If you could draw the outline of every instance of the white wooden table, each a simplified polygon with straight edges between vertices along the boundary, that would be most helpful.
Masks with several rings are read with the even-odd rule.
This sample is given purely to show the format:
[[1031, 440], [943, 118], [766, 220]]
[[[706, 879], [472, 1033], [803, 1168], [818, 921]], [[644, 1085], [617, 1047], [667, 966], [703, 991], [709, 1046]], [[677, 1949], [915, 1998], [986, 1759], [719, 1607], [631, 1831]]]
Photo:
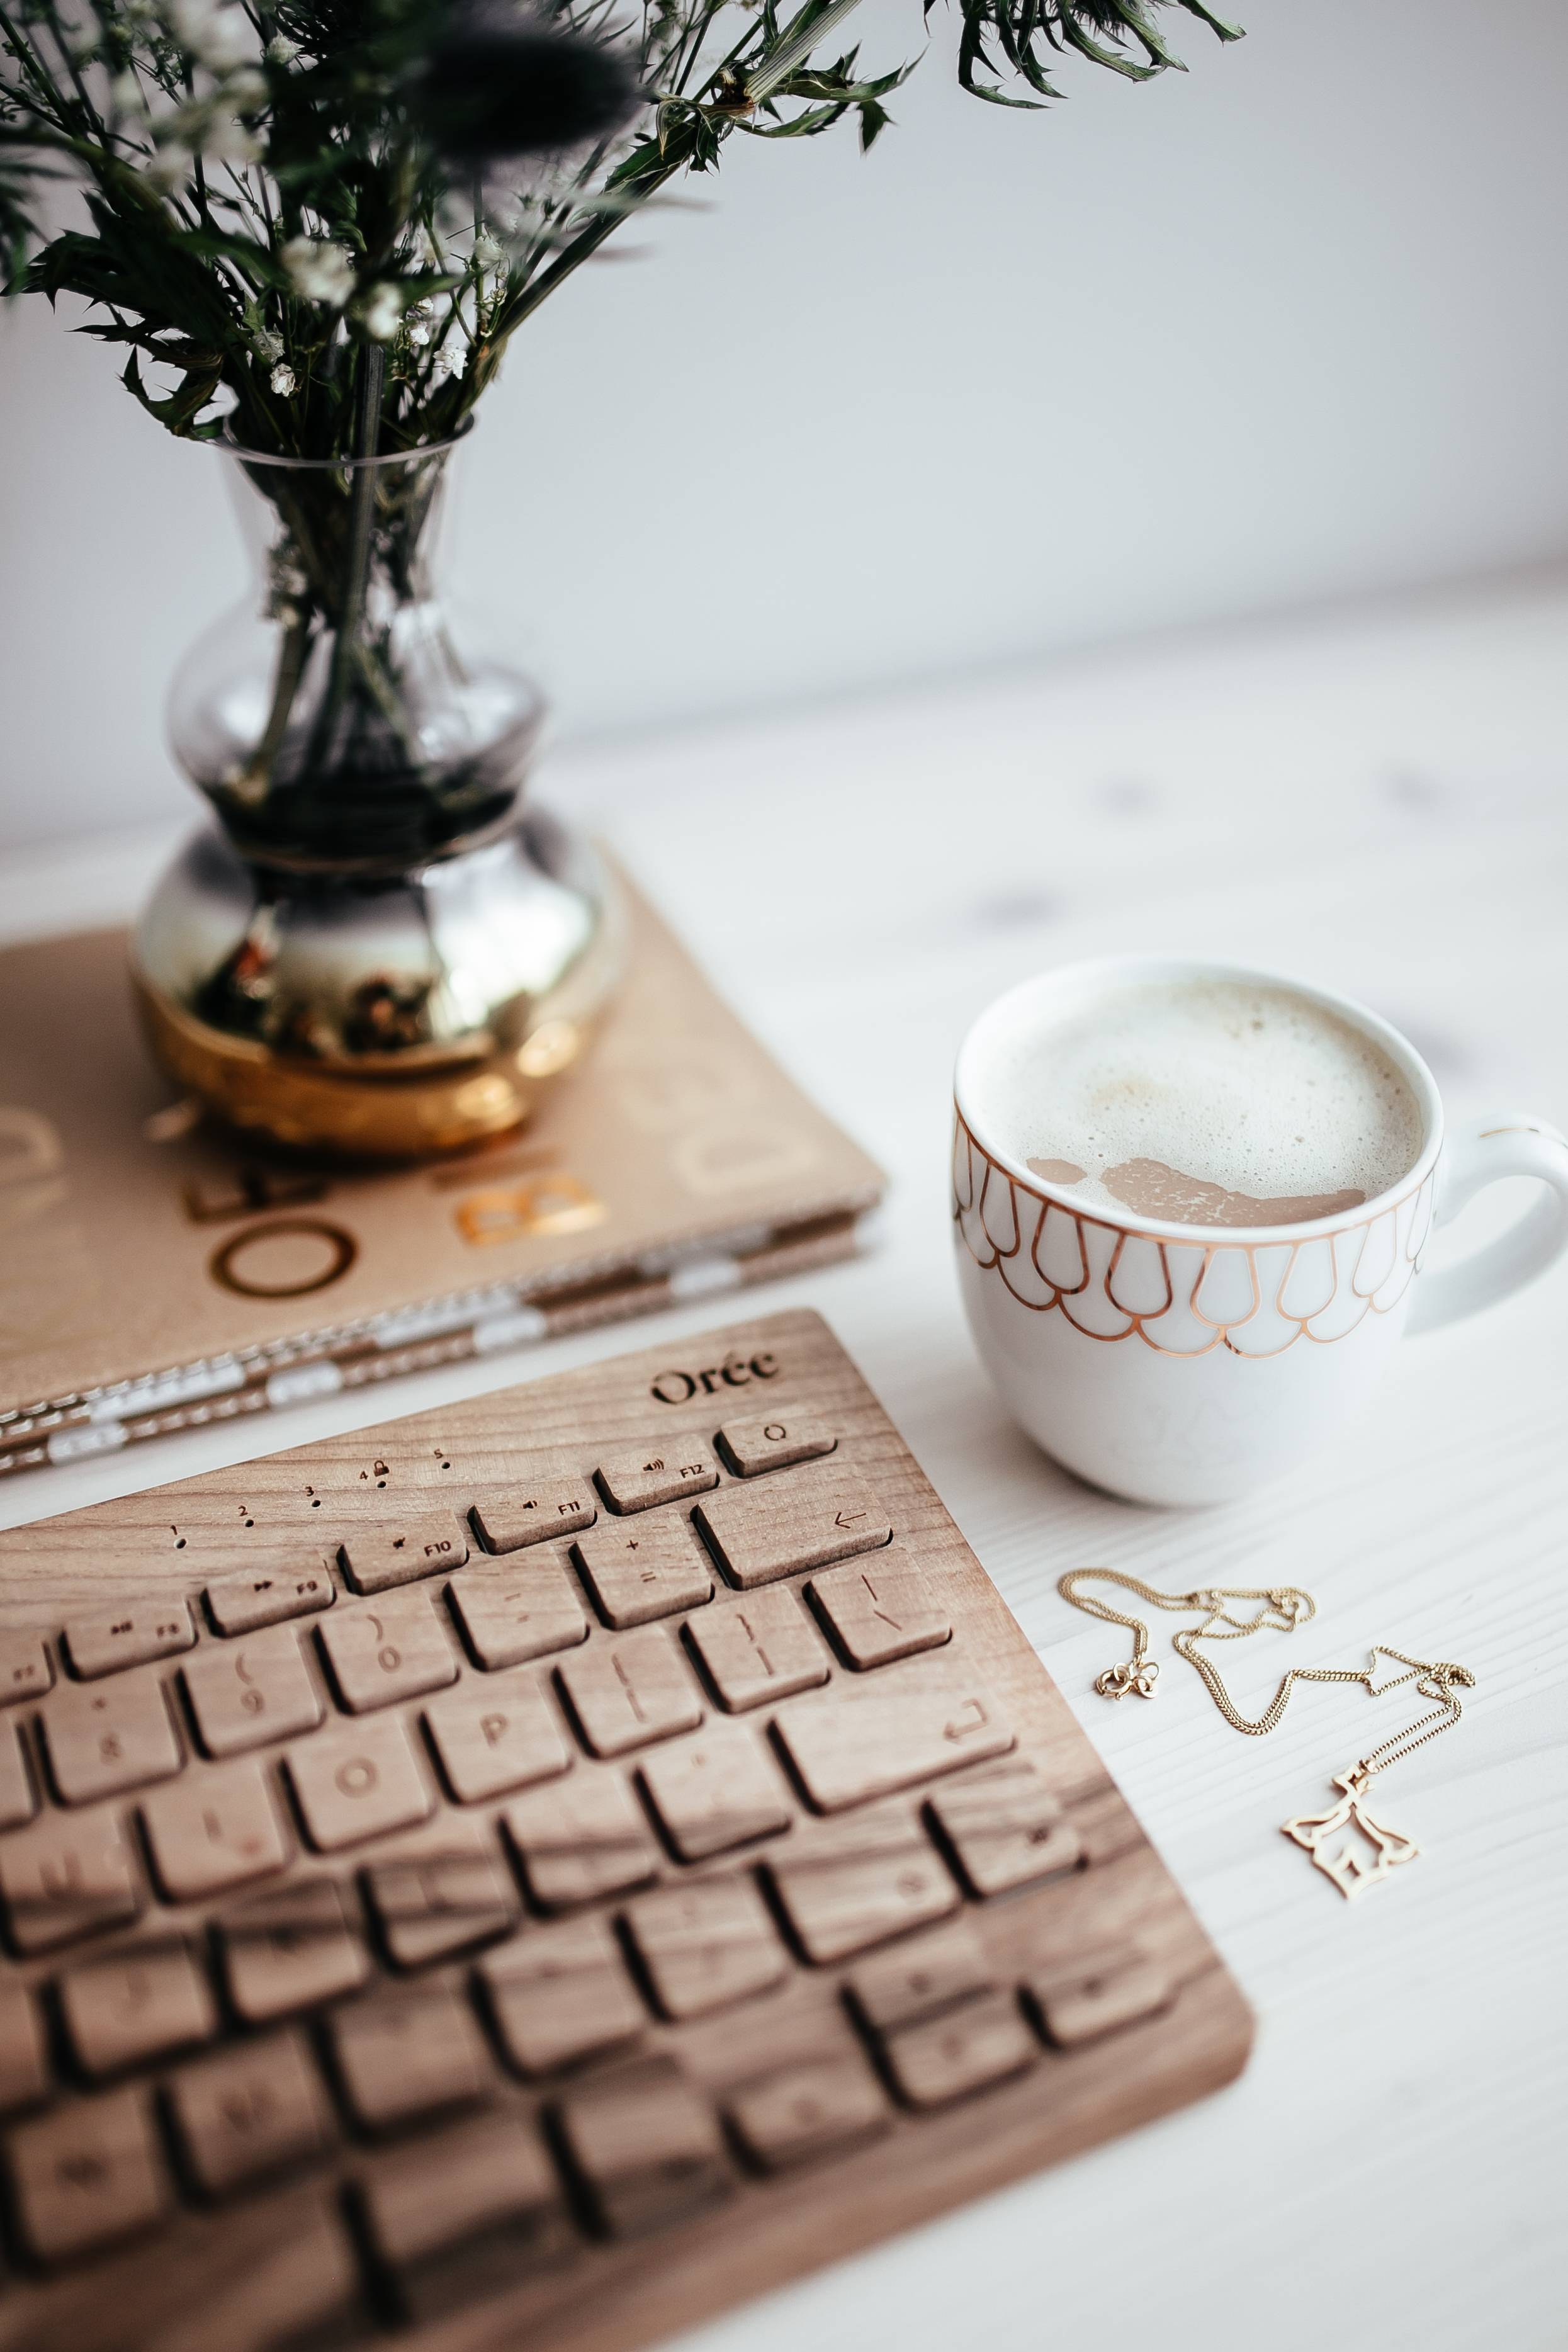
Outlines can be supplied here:
[[[1490, 594], [1087, 659], [1065, 670], [555, 759], [546, 792], [605, 831], [768, 1042], [886, 1165], [894, 1181], [879, 1253], [771, 1296], [821, 1307], [864, 1367], [1181, 1879], [1259, 2011], [1260, 2042], [1244, 2080], [1218, 2100], [737, 2313], [687, 2340], [695, 2352], [1146, 2352], [1146, 2347], [1542, 2352], [1568, 2342], [1561, 2256], [1568, 2151], [1568, 1679], [1567, 1269], [1474, 1323], [1417, 1341], [1363, 1430], [1258, 1499], [1186, 1517], [1123, 1507], [1074, 1486], [1007, 1424], [977, 1363], [956, 1306], [946, 1204], [947, 1073], [962, 1029], [992, 993], [1042, 963], [1131, 946], [1219, 950], [1297, 970], [1373, 1002], [1425, 1050], [1455, 1110], [1523, 1107], [1568, 1122], [1568, 584], [1545, 581]], [[1479, 1680], [1463, 1727], [1390, 1778], [1383, 1809], [1427, 1849], [1420, 1864], [1353, 1910], [1277, 1832], [1399, 1715], [1354, 1691], [1303, 1691], [1267, 1743], [1239, 1739], [1176, 1663], [1155, 1706], [1109, 1708], [1089, 1688], [1119, 1637], [1067, 1610], [1053, 1589], [1063, 1568], [1099, 1559], [1171, 1583], [1297, 1581], [1321, 1601], [1293, 1659], [1356, 1664], [1374, 1639], [1467, 1663]], [[128, 910], [166, 846], [142, 837], [28, 858], [0, 887], [0, 929], [15, 937]], [[643, 1328], [592, 1336], [282, 1416], [265, 1434], [274, 1446], [645, 1343]], [[0, 1521], [14, 1523], [244, 1457], [238, 1424], [6, 1484]], [[1238, 1666], [1244, 1702], [1272, 1690], [1278, 1645]], [[721, 1321], [723, 1300], [663, 1318], [668, 1333]]]

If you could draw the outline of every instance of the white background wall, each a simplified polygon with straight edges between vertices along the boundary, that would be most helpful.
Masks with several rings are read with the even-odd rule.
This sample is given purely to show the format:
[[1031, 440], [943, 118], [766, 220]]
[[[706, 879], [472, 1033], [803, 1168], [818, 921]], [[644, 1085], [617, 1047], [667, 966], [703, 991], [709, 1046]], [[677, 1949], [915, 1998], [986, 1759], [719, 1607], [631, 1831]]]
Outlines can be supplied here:
[[[666, 212], [622, 234], [646, 257], [581, 272], [519, 339], [472, 449], [459, 515], [455, 579], [547, 684], [567, 737], [805, 699], [1040, 656], [1120, 635], [1552, 561], [1568, 551], [1568, 331], [1561, 259], [1568, 207], [1568, 10], [1560, 0], [1235, 0], [1250, 37], [1223, 50], [1196, 26], [1180, 29], [1192, 72], [1141, 89], [1069, 65], [1070, 102], [1041, 116], [1007, 113], [960, 97], [952, 80], [953, 25], [937, 0], [925, 63], [894, 103], [896, 126], [863, 162], [849, 131], [801, 146], [733, 142], [706, 212]], [[0, 845], [177, 814], [183, 793], [162, 743], [161, 698], [179, 654], [244, 580], [215, 456], [172, 442], [117, 386], [111, 359], [29, 299], [0, 320]], [[858, 19], [868, 64], [912, 55], [922, 40], [917, 0], [868, 0]]]

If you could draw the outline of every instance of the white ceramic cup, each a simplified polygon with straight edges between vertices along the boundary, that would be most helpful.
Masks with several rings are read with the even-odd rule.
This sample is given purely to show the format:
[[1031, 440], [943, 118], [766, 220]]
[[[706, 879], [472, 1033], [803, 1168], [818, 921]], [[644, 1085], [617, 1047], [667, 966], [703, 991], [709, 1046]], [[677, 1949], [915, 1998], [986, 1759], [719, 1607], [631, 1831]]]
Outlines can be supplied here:
[[[1229, 1498], [1291, 1466], [1353, 1417], [1385, 1370], [1401, 1334], [1435, 1328], [1499, 1300], [1541, 1274], [1568, 1245], [1568, 1139], [1542, 1120], [1511, 1111], [1472, 1119], [1446, 1136], [1437, 1087], [1406, 1038], [1364, 1007], [1290, 977], [1224, 961], [1127, 956], [1067, 966], [1027, 981], [994, 1003], [969, 1031], [956, 1060], [953, 1208], [963, 1300], [981, 1357], [1011, 1412], [1043, 1449], [1090, 1483], [1139, 1502], [1198, 1505]], [[1001, 1039], [1038, 1029], [1114, 987], [1225, 979], [1286, 991], [1327, 1010], [1375, 1041], [1407, 1079], [1422, 1114], [1423, 1147], [1410, 1169], [1383, 1194], [1338, 1216], [1241, 1231], [1161, 1221], [1116, 1207], [1086, 1209], [1009, 1155], [977, 1095], [977, 1078]], [[1449, 1268], [1420, 1272], [1427, 1235], [1494, 1180], [1522, 1175], [1541, 1180], [1542, 1196], [1507, 1230]]]

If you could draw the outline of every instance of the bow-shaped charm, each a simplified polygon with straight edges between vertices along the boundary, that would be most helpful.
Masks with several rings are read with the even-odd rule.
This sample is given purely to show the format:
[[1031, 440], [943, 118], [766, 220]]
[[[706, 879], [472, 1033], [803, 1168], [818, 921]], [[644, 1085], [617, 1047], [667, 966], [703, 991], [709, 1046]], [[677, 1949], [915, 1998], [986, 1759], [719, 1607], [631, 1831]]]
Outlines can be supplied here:
[[1134, 1659], [1119, 1663], [1096, 1677], [1094, 1687], [1098, 1695], [1117, 1700], [1132, 1692], [1149, 1699], [1155, 1696], [1159, 1667], [1157, 1663]]

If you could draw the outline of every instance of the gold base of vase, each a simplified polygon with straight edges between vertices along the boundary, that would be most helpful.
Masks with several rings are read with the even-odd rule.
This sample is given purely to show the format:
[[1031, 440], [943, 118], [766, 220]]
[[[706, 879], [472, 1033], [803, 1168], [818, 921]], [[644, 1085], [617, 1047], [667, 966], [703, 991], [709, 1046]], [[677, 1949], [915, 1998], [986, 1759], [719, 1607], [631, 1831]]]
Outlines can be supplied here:
[[156, 890], [134, 942], [132, 983], [149, 1047], [171, 1077], [230, 1128], [287, 1147], [366, 1160], [404, 1160], [450, 1152], [508, 1132], [531, 1116], [543, 1095], [579, 1064], [622, 977], [623, 922], [613, 884], [600, 861], [547, 820], [530, 819], [505, 842], [370, 890], [253, 873], [219, 835], [205, 832], [189, 845]]
[[132, 983], [144, 1034], [157, 1062], [187, 1093], [196, 1096], [225, 1125], [290, 1148], [321, 1150], [355, 1158], [405, 1160], [454, 1151], [514, 1129], [531, 1115], [543, 1093], [579, 1061], [591, 1039], [591, 1026], [558, 1020], [547, 1024], [517, 1052], [479, 1066], [406, 1076], [350, 1076], [287, 1060], [260, 1046], [209, 1028], [172, 1004], [133, 972]]

